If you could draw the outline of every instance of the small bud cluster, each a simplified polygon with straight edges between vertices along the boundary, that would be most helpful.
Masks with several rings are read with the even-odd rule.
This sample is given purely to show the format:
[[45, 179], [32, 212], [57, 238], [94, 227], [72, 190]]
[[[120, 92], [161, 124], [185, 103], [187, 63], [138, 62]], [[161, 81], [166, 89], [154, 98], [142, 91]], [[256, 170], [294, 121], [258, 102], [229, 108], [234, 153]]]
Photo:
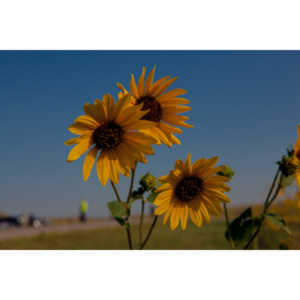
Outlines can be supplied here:
[[151, 173], [147, 172], [146, 174], [142, 176], [139, 182], [139, 186], [137, 190], [133, 191], [132, 196], [134, 199], [138, 199], [143, 197], [144, 193], [148, 192], [151, 193], [156, 193], [156, 190], [158, 186], [158, 184], [157, 180], [155, 176], [151, 175]]
[[284, 176], [288, 177], [294, 175], [298, 167], [296, 163], [295, 164], [294, 151], [292, 148], [291, 150], [287, 149], [287, 154], [282, 156], [282, 159], [278, 162], [277, 163], [279, 166], [280, 170]]

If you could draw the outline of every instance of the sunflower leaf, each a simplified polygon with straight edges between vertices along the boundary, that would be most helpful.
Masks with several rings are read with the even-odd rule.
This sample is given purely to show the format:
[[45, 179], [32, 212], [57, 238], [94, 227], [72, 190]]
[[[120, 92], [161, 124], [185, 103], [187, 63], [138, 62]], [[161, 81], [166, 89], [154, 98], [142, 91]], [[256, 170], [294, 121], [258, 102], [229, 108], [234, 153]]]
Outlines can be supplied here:
[[248, 242], [257, 226], [259, 226], [261, 219], [259, 218], [253, 218], [252, 216], [252, 212], [251, 208], [247, 208], [242, 214], [231, 222], [229, 226], [229, 230], [227, 229], [225, 233], [225, 237], [229, 242], [230, 240], [230, 235], [236, 247], [242, 246]]
[[286, 221], [279, 215], [277, 214], [269, 213], [264, 216], [273, 224], [286, 232], [290, 235], [292, 234], [290, 230], [287, 225]]
[[113, 218], [122, 226], [124, 226], [126, 223], [124, 219], [123, 218], [115, 217]]
[[108, 204], [107, 205], [110, 211], [112, 216], [115, 218], [121, 218], [127, 215], [127, 211], [125, 206], [121, 203], [117, 201], [111, 201], [113, 202], [108, 202]]

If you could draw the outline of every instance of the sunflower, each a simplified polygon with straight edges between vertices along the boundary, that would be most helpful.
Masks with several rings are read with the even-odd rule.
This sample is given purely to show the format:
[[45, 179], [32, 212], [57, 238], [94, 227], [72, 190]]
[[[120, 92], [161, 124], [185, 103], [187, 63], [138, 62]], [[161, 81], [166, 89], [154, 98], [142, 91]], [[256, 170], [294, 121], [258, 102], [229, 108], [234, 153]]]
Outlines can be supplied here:
[[129, 105], [130, 97], [127, 95], [114, 102], [113, 97], [108, 94], [104, 96], [102, 101], [96, 99], [94, 104], [85, 103], [84, 108], [85, 115], [79, 116], [69, 128], [70, 132], [80, 136], [70, 139], [64, 143], [67, 145], [75, 145], [68, 154], [67, 162], [71, 162], [79, 158], [90, 149], [85, 158], [83, 166], [83, 178], [85, 182], [88, 179], [94, 164], [97, 158], [96, 164], [98, 177], [103, 186], [110, 180], [117, 184], [119, 180], [120, 173], [128, 177], [131, 169], [135, 168], [135, 161], [146, 162], [145, 154], [150, 155], [154, 153], [151, 144], [155, 143], [155, 139], [143, 133], [137, 131], [144, 129], [153, 127], [155, 124], [149, 121], [140, 119], [148, 112], [140, 110], [142, 105], [135, 106]]
[[[180, 144], [180, 140], [173, 133], [181, 134], [182, 130], [175, 126], [190, 127], [194, 127], [184, 121], [190, 119], [186, 116], [180, 115], [177, 114], [191, 110], [189, 106], [183, 105], [189, 103], [189, 100], [176, 96], [184, 95], [187, 91], [178, 88], [165, 92], [168, 88], [178, 77], [171, 78], [167, 76], [153, 83], [155, 68], [155, 66], [145, 81], [145, 76], [146, 68], [143, 67], [141, 76], [139, 77], [138, 84], [136, 84], [133, 73], [131, 77], [130, 87], [131, 103], [135, 105], [142, 104], [142, 110], [149, 110], [147, 114], [144, 115], [143, 119], [155, 122], [156, 126], [150, 129], [142, 130], [157, 139], [157, 144], [163, 143], [170, 147], [174, 144]], [[128, 92], [121, 83], [117, 83], [117, 85], [122, 91], [119, 95], [121, 96], [128, 93]]]
[[181, 220], [181, 229], [186, 230], [188, 215], [194, 224], [201, 228], [203, 220], [208, 224], [210, 220], [210, 213], [216, 215], [222, 211], [221, 202], [227, 203], [231, 201], [224, 193], [231, 189], [224, 183], [230, 180], [229, 178], [215, 174], [220, 171], [222, 167], [214, 167], [219, 158], [215, 157], [208, 159], [203, 158], [191, 164], [191, 155], [189, 154], [185, 162], [177, 160], [173, 169], [168, 175], [158, 178], [163, 184], [158, 189], [159, 194], [153, 203], [158, 207], [154, 210], [156, 215], [161, 215], [165, 213], [163, 222], [166, 223], [169, 218], [171, 230], [175, 230]]
[[296, 167], [296, 174], [295, 172], [297, 184], [299, 187], [300, 189], [300, 123], [298, 126], [298, 138], [296, 144], [294, 148], [294, 163]]

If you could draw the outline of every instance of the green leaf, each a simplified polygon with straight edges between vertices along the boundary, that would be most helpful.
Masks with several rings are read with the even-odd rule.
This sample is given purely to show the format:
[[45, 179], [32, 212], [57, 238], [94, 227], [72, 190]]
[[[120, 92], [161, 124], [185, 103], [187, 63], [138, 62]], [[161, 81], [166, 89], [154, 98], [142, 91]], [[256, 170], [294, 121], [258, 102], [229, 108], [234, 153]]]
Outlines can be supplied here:
[[[229, 226], [229, 230], [228, 232], [228, 228], [225, 233], [225, 236], [228, 241], [230, 240], [230, 235], [236, 247], [242, 246], [248, 242], [257, 226], [259, 226], [261, 219], [259, 218], [253, 218], [252, 216], [252, 212], [251, 208], [247, 208], [242, 214], [231, 222]], [[230, 234], [229, 236], [229, 232], [230, 230]]]
[[281, 183], [281, 187], [284, 188], [288, 187], [289, 186], [293, 183], [295, 179], [295, 175], [292, 175], [288, 176], [283, 176]]
[[269, 213], [264, 216], [268, 219], [268, 220], [272, 222], [272, 224], [273, 224], [286, 232], [290, 235], [292, 234], [290, 230], [287, 225], [286, 221], [279, 215], [277, 214]]
[[111, 201], [113, 202], [108, 202], [108, 204], [107, 205], [110, 211], [112, 216], [115, 218], [121, 218], [127, 215], [127, 211], [125, 206], [126, 205], [117, 201]]
[[123, 218], [115, 217], [113, 218], [122, 226], [124, 226], [126, 224]]

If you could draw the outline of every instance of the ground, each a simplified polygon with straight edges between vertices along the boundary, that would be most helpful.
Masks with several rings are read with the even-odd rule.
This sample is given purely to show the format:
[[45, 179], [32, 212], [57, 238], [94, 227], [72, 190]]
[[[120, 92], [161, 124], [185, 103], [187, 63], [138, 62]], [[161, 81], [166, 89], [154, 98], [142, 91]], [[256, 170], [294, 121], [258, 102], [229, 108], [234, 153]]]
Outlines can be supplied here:
[[[0, 249], [23, 249], [56, 250], [84, 250], [105, 249], [109, 250], [128, 249], [125, 231], [112, 220], [107, 220], [97, 223], [94, 219], [91, 223], [84, 225], [76, 224], [69, 224], [56, 225], [55, 231], [35, 231], [35, 234], [27, 237], [14, 236], [7, 240], [0, 241]], [[192, 224], [189, 224], [188, 229], [184, 232], [178, 228], [172, 233], [167, 225], [162, 225], [160, 220], [157, 226], [154, 230], [151, 238], [145, 249], [160, 250], [173, 250], [178, 249], [190, 250], [194, 249], [203, 250], [225, 250], [230, 249], [230, 246], [224, 237], [225, 223], [219, 219], [205, 225], [201, 228], [198, 228]], [[290, 237], [283, 232], [278, 232], [271, 230], [266, 227], [260, 236], [259, 245], [259, 249], [276, 249], [283, 248], [298, 249], [298, 241], [300, 241], [300, 225], [297, 223], [290, 225], [294, 235]], [[137, 226], [132, 225], [133, 235], [136, 241], [137, 235]], [[146, 225], [147, 229], [150, 223], [148, 222]], [[61, 230], [57, 230], [60, 226]]]

